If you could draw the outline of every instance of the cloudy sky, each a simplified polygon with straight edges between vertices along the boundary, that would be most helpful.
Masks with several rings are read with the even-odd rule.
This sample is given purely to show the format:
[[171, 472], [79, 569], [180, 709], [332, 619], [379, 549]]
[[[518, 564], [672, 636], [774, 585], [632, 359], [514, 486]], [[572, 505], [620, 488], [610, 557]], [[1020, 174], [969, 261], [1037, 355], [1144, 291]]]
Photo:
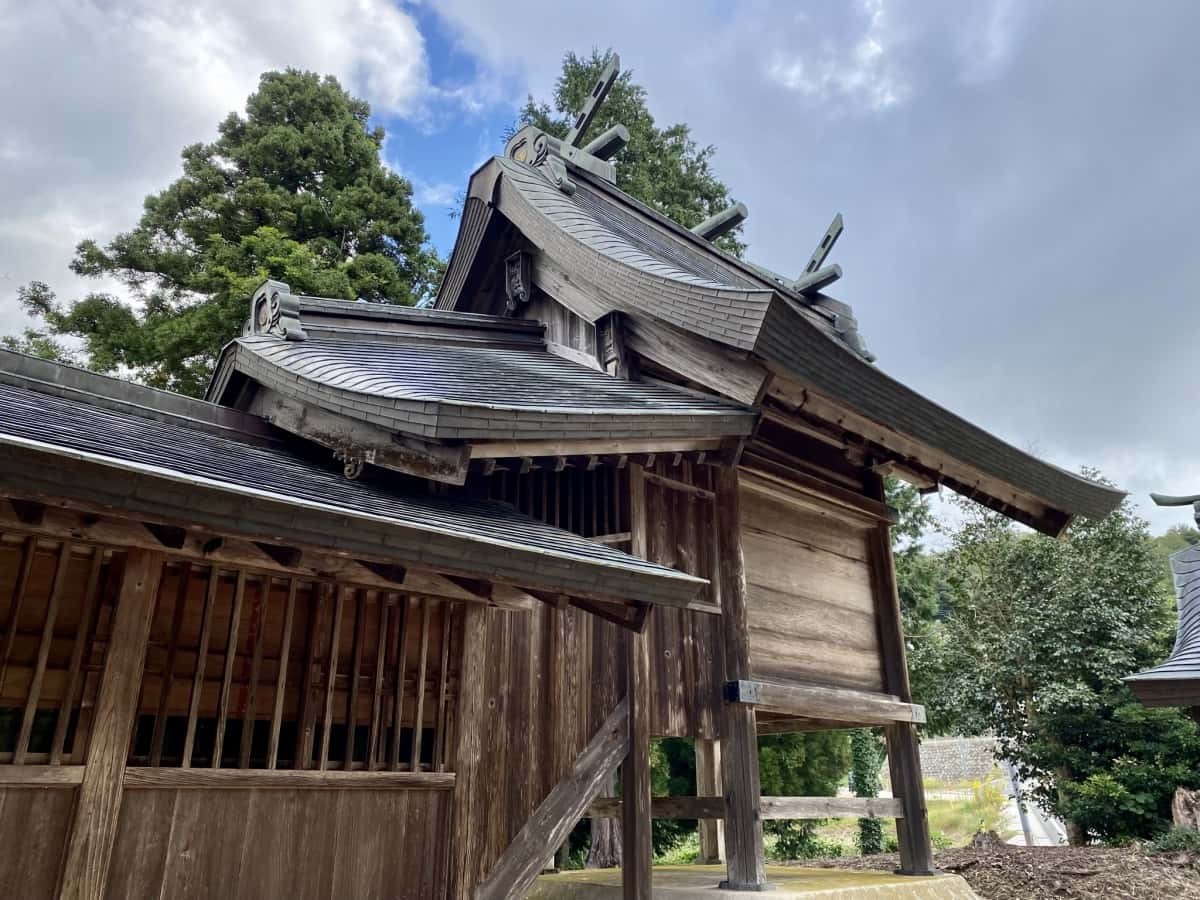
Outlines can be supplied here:
[[0, 0], [0, 331], [22, 327], [16, 286], [36, 277], [68, 297], [85, 288], [65, 267], [82, 237], [104, 239], [136, 222], [143, 197], [175, 177], [181, 147], [213, 137], [218, 120], [241, 105], [264, 69], [295, 66], [333, 74], [367, 100], [388, 132], [386, 161], [412, 179], [434, 244], [445, 254], [454, 240], [451, 203], [475, 165], [501, 147], [501, 135], [527, 93], [547, 96], [565, 50], [614, 47], [645, 88], [659, 122], [687, 121], [700, 142], [717, 145], [716, 170], [752, 212], [746, 231], [752, 258], [780, 272], [798, 272], [834, 212], [843, 212], [848, 228], [833, 256], [847, 274], [834, 293], [851, 304], [883, 369], [1016, 444], [1067, 467], [1094, 465], [1135, 495], [1156, 531], [1189, 517], [1141, 502], [1147, 490], [1200, 491], [1200, 419], [1192, 401], [1194, 343], [1200, 331], [1200, 53], [1200, 4], [1185, 0], [1058, 2], [1006, 0], [874, 0], [650, 3], [630, 0], [586, 4], [479, 0], [409, 3], [388, 0], [124, 0]]

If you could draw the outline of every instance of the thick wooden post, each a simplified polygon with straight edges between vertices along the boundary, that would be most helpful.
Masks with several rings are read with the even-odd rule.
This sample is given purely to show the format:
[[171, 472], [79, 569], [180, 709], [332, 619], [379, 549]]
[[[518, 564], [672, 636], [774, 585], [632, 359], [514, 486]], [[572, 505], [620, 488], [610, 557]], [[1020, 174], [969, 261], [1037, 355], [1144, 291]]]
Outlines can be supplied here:
[[[727, 864], [727, 880], [720, 885], [725, 889], [759, 891], [766, 889], [763, 834], [760, 810], [761, 787], [760, 782], [755, 710], [752, 705], [726, 702], [723, 706], [724, 733], [722, 751], [722, 773], [726, 808], [725, 829]], [[716, 471], [715, 525], [724, 651], [725, 677], [727, 681], [751, 678], [749, 636], [746, 603], [746, 583], [741, 543], [739, 481], [736, 467], [722, 467]]]
[[[697, 796], [704, 797], [722, 796], [721, 763], [721, 746], [719, 741], [696, 738], [695, 743], [695, 756], [697, 791]], [[700, 856], [698, 862], [706, 864], [720, 863], [725, 857], [724, 846], [723, 821], [718, 819], [702, 819], [698, 821]]]
[[[915, 724], [898, 723], [885, 727], [889, 769], [893, 794], [902, 801], [904, 816], [896, 822], [901, 862], [900, 874], [926, 875], [935, 873], [919, 753], [918, 739]], [[890, 525], [882, 523], [875, 528], [871, 541], [871, 554], [875, 585], [877, 615], [886, 691], [905, 703], [912, 701], [900, 607], [891, 546]], [[884, 499], [882, 483], [875, 485], [878, 499]]]
[[[487, 625], [488, 609], [481, 604], [469, 603], [464, 606], [462, 649], [457, 704], [455, 770], [456, 775], [452, 813], [453, 833], [458, 838], [451, 842], [450, 900], [469, 900], [473, 895], [475, 884], [481, 876], [473, 849], [478, 843], [468, 837], [481, 827], [486, 827], [486, 814], [477, 801], [480, 793], [479, 773], [483, 751], [483, 723], [486, 703], [484, 678], [487, 643]], [[398, 733], [401, 725], [397, 720], [395, 727]]]
[[147, 643], [164, 562], [162, 553], [131, 548], [127, 555], [102, 678], [96, 703], [91, 741], [66, 852], [59, 894], [60, 900], [99, 900], [104, 896], [121, 806], [124, 770], [135, 720]]
[[650, 665], [648, 641], [645, 634], [629, 631], [626, 636], [627, 658], [627, 692], [629, 723], [629, 742], [627, 754], [622, 765], [622, 831], [623, 835], [622, 876], [624, 900], [651, 900], [653, 852], [651, 830], [651, 769], [650, 756], [649, 683]]
[[[626, 694], [629, 718], [629, 746], [622, 767], [622, 876], [624, 900], [649, 900], [651, 893], [652, 846], [650, 808], [651, 786], [649, 717], [650, 679], [649, 645], [644, 632], [627, 631], [625, 636], [626, 658]], [[631, 550], [634, 556], [649, 558], [649, 525], [647, 518], [644, 470], [640, 465], [630, 466], [630, 510]]]

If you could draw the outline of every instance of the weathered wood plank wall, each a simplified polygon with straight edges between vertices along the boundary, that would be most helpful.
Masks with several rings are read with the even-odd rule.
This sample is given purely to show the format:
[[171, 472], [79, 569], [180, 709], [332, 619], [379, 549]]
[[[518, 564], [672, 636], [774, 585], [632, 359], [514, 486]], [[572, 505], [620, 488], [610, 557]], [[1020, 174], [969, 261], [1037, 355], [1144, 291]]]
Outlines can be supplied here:
[[877, 692], [884, 689], [869, 548], [870, 530], [822, 512], [811, 503], [805, 506], [789, 501], [785, 493], [768, 494], [747, 488], [744, 481], [741, 516], [747, 581], [752, 673], [755, 678], [776, 678]]
[[448, 825], [452, 792], [445, 790], [183, 790], [131, 789], [126, 792], [106, 897], [112, 900], [137, 900], [163, 897], [286, 898], [325, 900], [344, 898], [422, 900], [439, 897], [446, 883]]

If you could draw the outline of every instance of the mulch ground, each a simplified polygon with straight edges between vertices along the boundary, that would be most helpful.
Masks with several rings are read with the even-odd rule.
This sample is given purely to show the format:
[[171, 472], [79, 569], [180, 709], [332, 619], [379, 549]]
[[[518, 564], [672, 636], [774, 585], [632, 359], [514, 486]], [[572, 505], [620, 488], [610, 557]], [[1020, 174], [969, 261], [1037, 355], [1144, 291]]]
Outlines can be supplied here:
[[[1135, 848], [1073, 847], [1020, 847], [1001, 844], [936, 852], [936, 865], [944, 872], [961, 875], [983, 900], [1060, 900], [1064, 898], [1095, 900], [1151, 900], [1157, 898], [1200, 900], [1200, 855], [1183, 853], [1151, 854]], [[815, 861], [817, 865], [842, 868], [894, 870], [900, 862], [894, 853], [871, 857]]]

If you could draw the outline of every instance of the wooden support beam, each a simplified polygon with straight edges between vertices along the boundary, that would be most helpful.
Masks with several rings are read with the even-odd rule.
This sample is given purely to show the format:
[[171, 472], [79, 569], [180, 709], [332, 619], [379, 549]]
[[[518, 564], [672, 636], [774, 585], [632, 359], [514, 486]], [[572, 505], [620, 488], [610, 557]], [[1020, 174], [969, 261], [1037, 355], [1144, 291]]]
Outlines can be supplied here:
[[523, 897], [574, 826], [585, 814], [626, 755], [629, 744], [629, 704], [622, 700], [576, 759], [570, 773], [554, 787], [507, 848], [474, 895], [474, 900], [506, 900]]
[[[462, 627], [461, 673], [474, 673], [459, 678], [456, 725], [454, 731], [457, 744], [454, 754], [454, 767], [457, 779], [452, 807], [452, 832], [458, 838], [450, 843], [450, 900], [470, 900], [475, 880], [476, 856], [470, 836], [485, 825], [486, 817], [480, 772], [483, 760], [484, 718], [486, 711], [486, 683], [482, 676], [487, 663], [487, 608], [476, 605], [464, 605]], [[398, 714], [394, 719], [398, 735], [400, 719]]]
[[[724, 722], [722, 756], [722, 770], [726, 807], [726, 834], [727, 878], [722, 887], [733, 890], [761, 891], [766, 887], [763, 833], [759, 807], [761, 792], [754, 706], [725, 703], [723, 707]], [[745, 570], [741, 542], [739, 481], [737, 468], [727, 467], [715, 470], [716, 501], [714, 505], [714, 523], [722, 614], [722, 629], [726, 678], [733, 680], [750, 680], [750, 653]]]
[[[897, 825], [902, 874], [925, 875], [935, 873], [916, 728], [913, 723], [892, 723], [885, 728], [888, 761], [893, 793], [904, 805], [904, 818]], [[911, 702], [911, 695], [900, 606], [893, 559], [889, 524], [881, 523], [871, 532], [869, 544], [880, 645], [883, 660], [884, 688], [904, 702]], [[874, 478], [873, 491], [881, 502], [884, 497], [882, 479]]]
[[171, 549], [178, 549], [184, 546], [187, 536], [186, 530], [182, 527], [166, 525], [150, 522], [142, 523], [148, 532], [164, 547]]
[[646, 635], [630, 632], [625, 636], [628, 719], [628, 751], [621, 766], [622, 782], [622, 870], [623, 900], [651, 900], [653, 853], [651, 823], [650, 700], [651, 695], [649, 646]]
[[134, 723], [148, 638], [165, 557], [157, 552], [134, 549], [128, 551], [97, 700], [87, 763], [78, 794], [76, 810], [66, 848], [58, 900], [100, 900], [104, 898], [122, 799], [125, 764]]
[[[831, 818], [903, 818], [903, 802], [892, 798], [827, 797], [761, 797], [760, 802], [760, 815], [765, 820], [813, 820]], [[650, 801], [650, 818], [680, 820], [680, 819], [717, 820], [725, 818], [725, 802], [722, 796], [703, 795], [699, 796], [653, 797]], [[621, 818], [624, 810], [622, 800], [617, 798], [598, 798], [588, 810], [589, 818]]]
[[723, 825], [724, 809], [721, 778], [721, 745], [719, 741], [696, 738], [694, 742], [697, 794], [702, 797], [713, 796], [720, 800], [720, 817], [704, 817], [699, 819], [698, 824], [700, 853], [699, 862], [703, 864], [718, 864], [725, 858]]
[[16, 516], [23, 524], [32, 525], [40, 525], [43, 519], [46, 508], [45, 504], [39, 502], [16, 499], [10, 499], [9, 502]]
[[300, 564], [303, 554], [299, 548], [258, 541], [254, 541], [255, 546], [279, 565], [290, 569]]
[[727, 702], [753, 705], [759, 710], [844, 723], [856, 726], [888, 725], [895, 722], [922, 723], [926, 721], [925, 709], [921, 705], [902, 702], [894, 695], [878, 694], [854, 690], [764, 681], [742, 680], [727, 682], [725, 686], [725, 698]]

